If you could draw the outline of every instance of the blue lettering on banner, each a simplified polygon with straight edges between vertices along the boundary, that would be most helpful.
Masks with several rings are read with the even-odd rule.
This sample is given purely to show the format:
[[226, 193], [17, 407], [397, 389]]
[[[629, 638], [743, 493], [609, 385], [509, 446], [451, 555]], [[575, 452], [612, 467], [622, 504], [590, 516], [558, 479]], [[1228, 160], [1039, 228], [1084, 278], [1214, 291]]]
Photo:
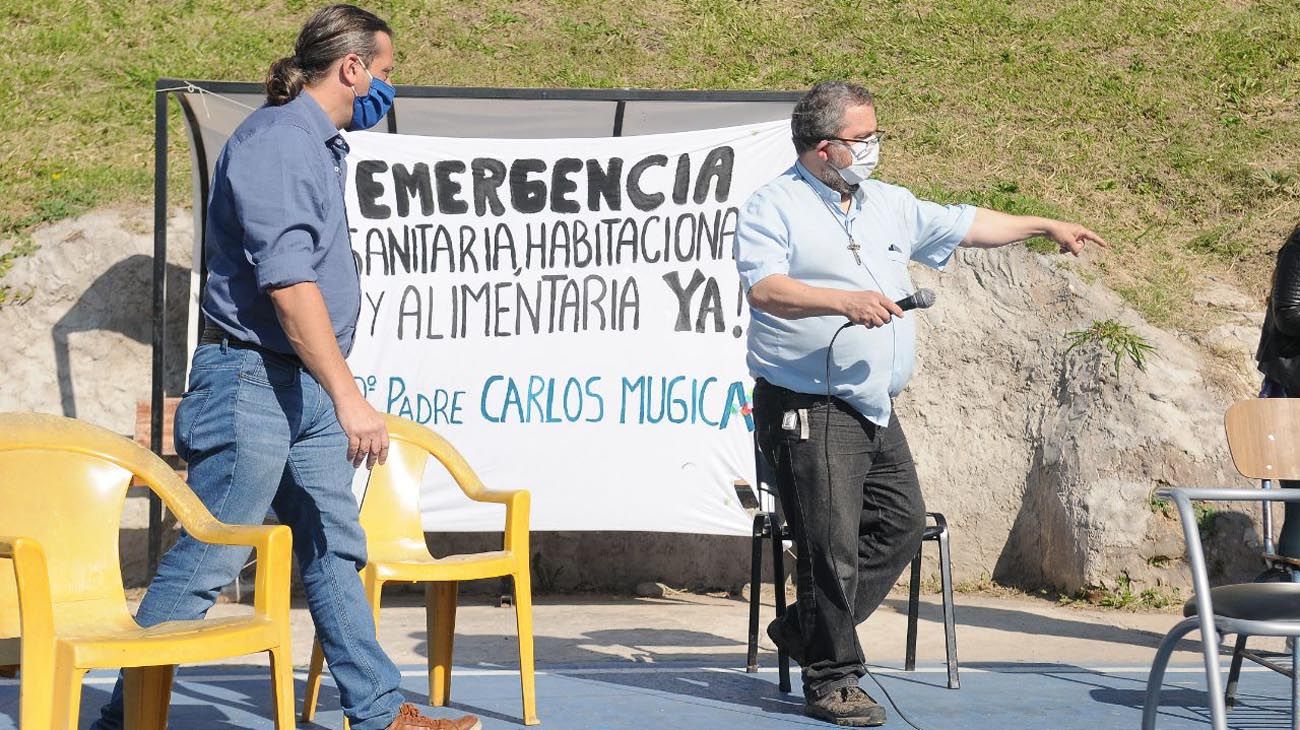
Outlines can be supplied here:
[[[601, 376], [544, 376], [535, 374], [517, 377], [495, 374], [485, 378], [479, 397], [479, 417], [491, 424], [546, 424], [699, 425], [724, 431], [735, 422], [754, 431], [750, 387], [739, 381], [727, 383], [713, 376], [651, 375], [626, 376], [607, 381]], [[360, 390], [368, 396], [384, 395], [384, 411], [425, 425], [464, 425], [465, 401], [470, 391], [438, 388], [419, 392], [409, 386], [405, 377], [388, 376], [386, 394], [380, 390], [383, 381], [372, 375], [355, 377]], [[617, 399], [617, 409], [610, 408], [610, 398]]]
[[729, 385], [724, 401], [720, 404], [710, 397], [710, 388], [719, 382], [716, 377], [690, 378], [683, 376], [640, 376], [632, 378], [626, 377], [621, 378], [619, 424], [656, 424], [664, 422], [674, 424], [702, 424], [724, 430], [734, 415], [741, 415], [748, 430], [753, 431], [752, 408], [744, 383], [734, 382]]
[[[430, 393], [417, 392], [409, 393], [404, 378], [394, 376], [389, 379], [385, 409], [387, 413], [399, 416], [419, 423], [432, 425], [445, 424], [461, 425], [463, 407], [461, 400], [467, 391], [451, 391], [437, 388]], [[374, 376], [370, 376], [366, 381], [373, 381]]]
[[492, 375], [485, 381], [480, 398], [480, 415], [489, 423], [547, 423], [551, 424], [584, 422], [597, 423], [604, 419], [605, 412], [604, 399], [595, 388], [601, 377], [595, 375], [584, 380], [574, 377], [559, 379], [533, 375], [528, 378], [527, 385], [523, 388], [512, 378], [500, 375]]

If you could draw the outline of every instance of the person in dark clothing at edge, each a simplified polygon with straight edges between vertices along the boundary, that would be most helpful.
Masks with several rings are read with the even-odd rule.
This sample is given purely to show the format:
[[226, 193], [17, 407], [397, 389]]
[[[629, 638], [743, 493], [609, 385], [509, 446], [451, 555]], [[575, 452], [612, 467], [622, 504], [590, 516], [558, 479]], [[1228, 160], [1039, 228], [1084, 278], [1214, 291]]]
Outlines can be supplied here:
[[[1300, 397], [1300, 223], [1292, 231], [1279, 251], [1256, 357], [1259, 369], [1264, 375], [1260, 396], [1265, 398], [1288, 397]], [[1300, 558], [1300, 503], [1288, 502], [1285, 506], [1284, 520], [1277, 544], [1277, 554], [1290, 558]], [[1300, 481], [1281, 481], [1280, 486], [1284, 488], [1300, 488]]]

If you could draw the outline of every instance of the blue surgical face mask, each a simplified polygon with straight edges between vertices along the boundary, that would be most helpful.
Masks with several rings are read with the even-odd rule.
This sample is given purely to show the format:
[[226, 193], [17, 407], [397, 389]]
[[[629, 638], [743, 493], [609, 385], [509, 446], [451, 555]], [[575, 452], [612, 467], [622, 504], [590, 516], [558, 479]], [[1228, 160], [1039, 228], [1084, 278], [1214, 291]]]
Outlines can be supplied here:
[[374, 77], [368, 70], [363, 68], [371, 80], [369, 90], [365, 96], [357, 95], [354, 87], [353, 91], [355, 96], [352, 119], [348, 127], [348, 131], [360, 131], [368, 129], [376, 125], [389, 111], [395, 97], [395, 88], [386, 82]]

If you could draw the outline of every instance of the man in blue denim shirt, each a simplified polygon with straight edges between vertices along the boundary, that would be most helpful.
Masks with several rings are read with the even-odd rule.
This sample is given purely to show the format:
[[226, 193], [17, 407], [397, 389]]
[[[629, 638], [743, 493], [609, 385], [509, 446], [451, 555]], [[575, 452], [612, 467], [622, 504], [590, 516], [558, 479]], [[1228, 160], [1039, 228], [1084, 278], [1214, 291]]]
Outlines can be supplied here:
[[903, 188], [870, 179], [879, 155], [881, 138], [870, 94], [861, 86], [835, 81], [818, 84], [795, 106], [791, 131], [799, 159], [789, 170], [757, 191], [741, 210], [735, 240], [735, 259], [753, 311], [748, 342], [748, 367], [755, 378], [754, 413], [759, 448], [773, 466], [783, 509], [796, 547], [797, 602], [767, 630], [772, 639], [802, 665], [806, 714], [841, 725], [872, 726], [885, 723], [885, 711], [857, 686], [866, 669], [855, 629], [876, 609], [919, 548], [925, 519], [924, 503], [907, 441], [891, 404], [912, 374], [914, 327], [895, 302], [912, 293], [908, 261], [942, 269], [958, 246], [998, 247], [1036, 236], [1049, 236], [1063, 251], [1077, 254], [1087, 242], [1105, 243], [1083, 226], [1041, 218], [1009, 215], [965, 205], [946, 206], [920, 200]]
[[[267, 78], [268, 104], [251, 115], [227, 141], [214, 171], [206, 240], [209, 274], [202, 304], [206, 325], [193, 359], [189, 387], [175, 415], [176, 452], [188, 462], [190, 485], [217, 519], [230, 524], [260, 524], [271, 509], [291, 530], [308, 607], [353, 730], [477, 730], [481, 725], [473, 715], [451, 720], [428, 719], [402, 700], [399, 671], [378, 644], [373, 619], [358, 574], [367, 557], [351, 483], [355, 467], [384, 462], [389, 444], [383, 418], [362, 398], [344, 358], [351, 348], [360, 305], [360, 288], [349, 240], [343, 194], [347, 145], [338, 130], [371, 127], [386, 114], [394, 94], [387, 82], [394, 59], [390, 27], [378, 17], [349, 5], [324, 7], [304, 24], [292, 57], [275, 62]], [[248, 557], [249, 549], [207, 545], [184, 534], [163, 559], [135, 618], [143, 626], [204, 617], [221, 588], [233, 580]], [[123, 698], [120, 680], [96, 727], [105, 730], [122, 727]]]

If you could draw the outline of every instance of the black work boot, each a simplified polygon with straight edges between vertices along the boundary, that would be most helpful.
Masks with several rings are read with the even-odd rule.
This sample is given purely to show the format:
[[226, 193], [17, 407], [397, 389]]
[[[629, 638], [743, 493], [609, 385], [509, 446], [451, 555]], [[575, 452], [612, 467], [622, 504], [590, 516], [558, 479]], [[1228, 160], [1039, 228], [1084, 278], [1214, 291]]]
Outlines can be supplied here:
[[778, 617], [769, 624], [766, 631], [770, 639], [779, 649], [784, 651], [789, 657], [802, 666], [805, 664], [805, 655], [802, 637], [799, 631], [782, 618]]
[[874, 701], [864, 690], [856, 686], [837, 688], [821, 697], [806, 699], [804, 709], [805, 715], [841, 726], [858, 727], [873, 727], [883, 725], [886, 720], [886, 713], [883, 707]]

